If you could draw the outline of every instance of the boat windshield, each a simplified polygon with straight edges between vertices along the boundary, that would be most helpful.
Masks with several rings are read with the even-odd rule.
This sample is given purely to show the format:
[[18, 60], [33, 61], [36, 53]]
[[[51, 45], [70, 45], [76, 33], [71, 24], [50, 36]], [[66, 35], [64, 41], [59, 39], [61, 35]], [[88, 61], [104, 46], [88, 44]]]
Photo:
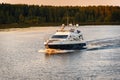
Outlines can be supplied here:
[[57, 38], [64, 39], [68, 37], [68, 35], [53, 35], [52, 38]]

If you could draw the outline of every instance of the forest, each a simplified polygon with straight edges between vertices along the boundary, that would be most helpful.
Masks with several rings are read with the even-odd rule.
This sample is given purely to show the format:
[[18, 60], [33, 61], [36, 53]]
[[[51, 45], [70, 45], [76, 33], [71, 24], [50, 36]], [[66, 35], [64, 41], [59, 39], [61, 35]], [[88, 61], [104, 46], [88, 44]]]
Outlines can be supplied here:
[[68, 23], [76, 24], [76, 23], [81, 25], [100, 24], [104, 24], [102, 25], [108, 24], [110, 25], [115, 24], [120, 25], [120, 6], [48, 6], [40, 5], [42, 6], [35, 5], [17, 4], [9, 4], [1, 3], [0, 6], [0, 28], [3, 25], [21, 25], [28, 25], [30, 26], [37, 25], [41, 26], [39, 25], [59, 25], [63, 23], [65, 23], [66, 24], [68, 20]]

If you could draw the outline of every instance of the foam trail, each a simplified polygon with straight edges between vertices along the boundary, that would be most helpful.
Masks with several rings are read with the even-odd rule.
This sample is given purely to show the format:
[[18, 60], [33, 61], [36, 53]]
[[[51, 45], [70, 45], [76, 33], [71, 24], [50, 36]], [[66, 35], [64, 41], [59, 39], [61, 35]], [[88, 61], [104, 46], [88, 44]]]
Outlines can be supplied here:
[[95, 40], [87, 42], [88, 43], [87, 48], [89, 50], [97, 50], [106, 49], [119, 48], [120, 46], [120, 37], [115, 37], [113, 38], [108, 38], [97, 40]]

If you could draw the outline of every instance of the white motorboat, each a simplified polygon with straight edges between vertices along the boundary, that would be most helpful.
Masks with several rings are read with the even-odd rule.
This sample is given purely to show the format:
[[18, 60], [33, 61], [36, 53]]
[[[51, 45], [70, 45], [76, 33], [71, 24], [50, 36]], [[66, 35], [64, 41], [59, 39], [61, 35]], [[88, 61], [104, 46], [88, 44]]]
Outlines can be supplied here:
[[54, 35], [44, 42], [45, 47], [46, 49], [50, 49], [65, 50], [79, 50], [87, 48], [86, 47], [86, 42], [84, 41], [83, 36], [80, 30], [74, 29], [73, 27], [69, 30], [65, 30], [64, 28], [66, 27], [64, 26], [63, 25], [59, 31], [58, 29]]

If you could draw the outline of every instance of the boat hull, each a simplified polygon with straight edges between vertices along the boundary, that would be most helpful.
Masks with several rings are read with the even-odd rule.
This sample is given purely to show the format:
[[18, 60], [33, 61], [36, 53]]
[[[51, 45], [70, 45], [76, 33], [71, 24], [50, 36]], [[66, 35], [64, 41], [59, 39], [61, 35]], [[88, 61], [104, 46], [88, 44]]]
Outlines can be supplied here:
[[47, 47], [48, 48], [54, 49], [67, 50], [79, 50], [87, 48], [86, 47], [86, 43], [79, 43], [75, 44], [51, 44], [53, 45], [48, 44]]

